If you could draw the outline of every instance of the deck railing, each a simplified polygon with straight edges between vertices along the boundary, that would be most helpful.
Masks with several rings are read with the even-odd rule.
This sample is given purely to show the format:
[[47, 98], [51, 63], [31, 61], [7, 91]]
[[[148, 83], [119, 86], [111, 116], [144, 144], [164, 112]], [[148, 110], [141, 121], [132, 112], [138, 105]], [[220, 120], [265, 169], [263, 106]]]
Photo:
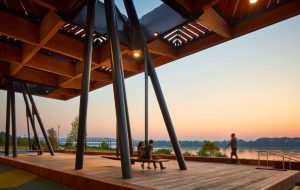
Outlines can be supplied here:
[[289, 164], [289, 168], [291, 171], [292, 167], [292, 162], [300, 162], [300, 157], [298, 156], [292, 155], [294, 154], [278, 151], [274, 151], [260, 150], [262, 151], [258, 151], [258, 161], [259, 169], [261, 166], [261, 156], [262, 154], [266, 155], [267, 161], [266, 159], [266, 164], [268, 168], [269, 166], [269, 155], [273, 155], [278, 156], [282, 158], [282, 170], [285, 170], [285, 163], [288, 162]]

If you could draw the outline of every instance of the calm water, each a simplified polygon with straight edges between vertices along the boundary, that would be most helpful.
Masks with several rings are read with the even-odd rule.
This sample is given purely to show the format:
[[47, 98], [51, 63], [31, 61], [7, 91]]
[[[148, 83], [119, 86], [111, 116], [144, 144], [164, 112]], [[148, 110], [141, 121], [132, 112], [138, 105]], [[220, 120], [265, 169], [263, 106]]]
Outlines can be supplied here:
[[[237, 152], [239, 158], [254, 159], [258, 159], [258, 151], [260, 151], [279, 152], [288, 154], [292, 154], [294, 156], [299, 157], [298, 161], [299, 160], [300, 162], [300, 148], [271, 148], [259, 149], [239, 148]], [[196, 154], [198, 150], [197, 148], [182, 148], [182, 152], [188, 151], [195, 155], [197, 155]], [[268, 154], [269, 160], [282, 160], [282, 157], [280, 156], [274, 155]], [[224, 153], [229, 157], [230, 157], [231, 149], [229, 148], [227, 149], [220, 149], [220, 152]], [[260, 155], [261, 159], [265, 159], [267, 158], [267, 154], [265, 153], [261, 153]]]
[[[261, 148], [257, 149], [253, 148], [239, 148], [237, 152], [239, 157], [239, 158], [254, 159], [258, 159], [258, 151], [266, 150], [267, 151], [274, 152], [278, 152], [277, 151], [285, 153], [294, 155], [294, 156], [298, 157], [297, 161], [300, 161], [300, 147], [298, 148]], [[195, 147], [185, 148], [187, 147], [182, 147], [182, 153], [183, 153], [187, 151], [191, 153], [193, 154], [191, 155], [197, 155], [199, 148]], [[282, 160], [281, 156], [272, 155], [268, 155], [269, 160]], [[221, 152], [226, 154], [229, 158], [230, 156], [231, 149], [229, 148], [227, 149], [220, 149]], [[87, 144], [90, 146], [98, 146], [100, 142], [88, 142]], [[266, 153], [261, 153], [261, 159], [266, 159], [267, 157]], [[116, 146], [115, 142], [111, 142], [110, 146], [112, 147], [110, 148], [115, 148]], [[173, 149], [170, 147], [154, 147], [154, 151], [156, 149], [164, 148]], [[0, 147], [0, 155], [3, 154], [4, 148], [5, 147]], [[18, 153], [27, 154], [29, 153], [25, 151], [18, 151]], [[63, 144], [65, 143], [61, 143], [59, 144]]]

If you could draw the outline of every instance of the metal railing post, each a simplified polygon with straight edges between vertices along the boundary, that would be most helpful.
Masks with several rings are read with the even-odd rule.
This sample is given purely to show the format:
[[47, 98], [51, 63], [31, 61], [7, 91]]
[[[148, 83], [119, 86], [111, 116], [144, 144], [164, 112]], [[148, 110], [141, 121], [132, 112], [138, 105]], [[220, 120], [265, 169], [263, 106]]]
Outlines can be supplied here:
[[260, 169], [260, 151], [258, 151], [258, 163]]

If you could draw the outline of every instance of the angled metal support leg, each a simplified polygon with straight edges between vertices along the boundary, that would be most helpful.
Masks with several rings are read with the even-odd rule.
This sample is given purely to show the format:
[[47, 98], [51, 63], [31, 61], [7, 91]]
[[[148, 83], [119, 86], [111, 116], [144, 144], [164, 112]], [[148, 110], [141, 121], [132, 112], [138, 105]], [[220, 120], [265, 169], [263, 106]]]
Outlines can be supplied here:
[[[181, 152], [180, 146], [178, 142], [177, 138], [173, 125], [167, 106], [166, 102], [164, 98], [162, 90], [155, 70], [153, 66], [152, 61], [149, 61], [148, 70], [149, 68], [149, 75], [151, 79], [154, 89], [163, 117], [165, 122], [170, 139], [176, 156], [177, 158], [178, 163], [181, 170], [185, 170], [187, 169], [185, 163], [184, 158]], [[150, 57], [149, 53], [148, 52], [148, 57]]]
[[30, 151], [31, 149], [31, 139], [30, 134], [29, 119], [29, 114], [27, 108], [26, 110], [26, 121], [27, 125], [28, 139], [28, 147]]
[[[25, 93], [26, 92], [24, 84], [22, 84], [22, 92], [23, 98], [25, 103], [26, 111], [28, 114], [29, 120], [31, 124], [34, 136], [34, 140], [37, 146], [38, 150], [41, 150], [41, 146], [38, 136], [37, 131], [35, 126], [34, 115], [32, 111], [30, 110], [30, 106], [28, 100], [28, 99]], [[41, 151], [40, 154], [42, 153]]]
[[31, 103], [36, 117], [42, 132], [47, 145], [49, 151], [52, 156], [54, 156], [54, 152], [48, 137], [44, 126], [39, 113], [33, 98], [27, 85], [26, 83], [25, 85], [24, 84], [25, 88], [25, 89]]
[[12, 143], [13, 153], [13, 157], [17, 157], [17, 144], [16, 127], [16, 115], [15, 98], [15, 90], [13, 82], [11, 85], [11, 113], [12, 129]]
[[130, 156], [133, 156], [134, 152], [133, 144], [132, 139], [131, 128], [129, 116], [128, 106], [127, 99], [126, 91], [125, 86], [125, 82], [123, 79], [124, 86], [123, 84], [124, 90], [123, 88], [124, 92], [124, 94], [125, 108], [127, 121], [127, 125], [128, 137], [129, 142]]
[[142, 44], [141, 45], [142, 50], [143, 48], [145, 63], [145, 67], [147, 67], [147, 70], [152, 82], [157, 99], [164, 119], [170, 139], [180, 168], [181, 170], [185, 170], [187, 169], [185, 163], [177, 138], [173, 125], [168, 109], [166, 103], [157, 75], [152, 62], [152, 58], [151, 57], [148, 49], [146, 40], [145, 39], [142, 31], [140, 25], [136, 12], [134, 5], [132, 0], [124, 0], [124, 2], [130, 23], [135, 29], [137, 35], [139, 35], [140, 40]]
[[11, 82], [8, 78], [7, 83], [7, 99], [6, 116], [6, 129], [5, 146], [5, 156], [8, 156], [9, 154], [9, 147], [10, 131], [10, 120], [11, 110], [10, 112], [11, 104]]
[[110, 46], [111, 61], [112, 65], [113, 73], [113, 81], [115, 102], [116, 112], [118, 127], [119, 141], [121, 157], [122, 173], [123, 178], [127, 179], [132, 177], [132, 173], [130, 155], [128, 140], [127, 121], [125, 104], [124, 87], [124, 77], [122, 63], [122, 58], [120, 50], [120, 45], [118, 36], [115, 4], [114, 0], [105, 0], [105, 6], [106, 20], [109, 38]]
[[79, 126], [78, 130], [76, 156], [75, 169], [82, 169], [83, 167], [83, 161], [85, 144], [86, 128], [87, 111], [88, 103], [88, 98], [90, 83], [91, 63], [92, 59], [93, 41], [94, 28], [95, 16], [95, 7], [96, 1], [94, 0], [85, 1], [87, 2], [87, 6], [86, 29], [86, 34], [84, 52], [84, 65], [81, 84], [80, 109], [79, 107]]

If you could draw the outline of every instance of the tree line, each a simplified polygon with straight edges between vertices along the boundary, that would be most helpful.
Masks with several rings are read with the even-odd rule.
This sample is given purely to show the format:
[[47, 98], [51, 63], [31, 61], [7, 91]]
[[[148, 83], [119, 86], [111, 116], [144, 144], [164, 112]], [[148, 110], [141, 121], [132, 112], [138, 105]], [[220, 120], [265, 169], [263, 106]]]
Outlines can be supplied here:
[[[251, 141], [247, 141], [243, 140], [242, 139], [238, 140], [238, 146], [242, 148], [270, 148], [274, 147], [283, 148], [299, 148], [300, 146], [300, 138], [298, 137], [294, 138], [283, 137], [279, 138], [260, 138], [256, 140]], [[189, 141], [185, 140], [187, 141], [179, 141], [180, 146], [183, 147], [202, 147], [206, 140], [200, 141]], [[162, 140], [156, 140], [155, 142], [155, 146], [158, 147], [171, 147], [172, 145], [170, 141]], [[223, 141], [213, 141], [217, 146], [222, 147], [224, 147], [230, 142], [225, 140]]]

